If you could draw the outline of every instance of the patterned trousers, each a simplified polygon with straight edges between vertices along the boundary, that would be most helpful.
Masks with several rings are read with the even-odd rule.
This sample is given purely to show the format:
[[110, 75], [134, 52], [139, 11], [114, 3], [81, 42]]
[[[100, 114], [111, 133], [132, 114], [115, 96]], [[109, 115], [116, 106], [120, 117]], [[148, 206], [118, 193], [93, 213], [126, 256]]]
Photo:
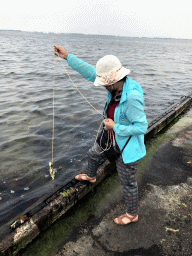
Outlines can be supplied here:
[[[121, 155], [116, 161], [116, 166], [118, 174], [119, 180], [123, 188], [124, 196], [127, 207], [127, 213], [133, 216], [138, 213], [138, 188], [137, 184], [136, 177], [137, 166], [139, 161], [127, 164], [124, 164], [122, 157]], [[95, 142], [94, 146], [88, 151], [88, 166], [87, 175], [90, 177], [95, 177], [96, 175], [97, 170], [100, 164], [101, 164], [107, 159], [104, 152], [102, 153], [101, 154], [102, 150], [96, 142]]]

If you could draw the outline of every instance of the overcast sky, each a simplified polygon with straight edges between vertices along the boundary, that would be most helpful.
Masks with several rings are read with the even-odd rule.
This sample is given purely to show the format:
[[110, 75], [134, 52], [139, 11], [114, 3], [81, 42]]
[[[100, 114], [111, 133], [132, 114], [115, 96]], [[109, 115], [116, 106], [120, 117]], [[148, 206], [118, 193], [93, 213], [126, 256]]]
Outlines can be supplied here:
[[0, 29], [7, 30], [13, 30], [34, 31], [43, 32], [66, 33], [74, 33], [95, 34], [128, 36], [145, 37], [157, 37], [180, 38], [192, 39], [192, 16], [191, 12], [192, 0], [186, 0], [119, 0], [59, 0], [53, 1], [35, 0], [31, 1], [21, 0], [6, 0], [1, 3], [0, 14]]

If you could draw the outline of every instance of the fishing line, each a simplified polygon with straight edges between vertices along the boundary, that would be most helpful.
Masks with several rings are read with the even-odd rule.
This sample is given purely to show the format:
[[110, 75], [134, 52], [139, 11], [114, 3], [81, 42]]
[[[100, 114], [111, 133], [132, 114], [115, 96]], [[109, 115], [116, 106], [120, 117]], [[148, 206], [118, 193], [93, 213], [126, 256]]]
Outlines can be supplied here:
[[[62, 63], [62, 67], [63, 66], [66, 73], [70, 79], [72, 83], [77, 90], [80, 94], [87, 102], [92, 108], [105, 118], [107, 118], [104, 115], [93, 106], [81, 92], [74, 83], [63, 63], [61, 60], [61, 59], [58, 55], [60, 62]], [[111, 143], [109, 147], [108, 148], [109, 136], [109, 132], [108, 135], [108, 140], [106, 145], [106, 149], [104, 149], [101, 147], [101, 143], [102, 137], [101, 135], [100, 146], [103, 151], [99, 153], [100, 152], [97, 152], [95, 147], [94, 145], [95, 151], [99, 154], [100, 154], [104, 152], [105, 151], [106, 151], [111, 147], [112, 143], [111, 141]], [[101, 127], [103, 122], [102, 121], [98, 130], [97, 137], [96, 135], [96, 140], [94, 141], [96, 141]]]
[[[50, 171], [49, 169], [49, 171], [52, 178], [52, 180], [54, 180], [55, 174], [55, 172], [53, 168], [53, 156], [54, 138], [54, 105], [55, 99], [54, 101], [55, 95], [55, 50], [54, 53], [54, 68], [53, 85], [53, 124], [52, 141], [52, 162], [49, 162]], [[102, 113], [93, 106], [81, 92], [74, 83], [63, 63], [61, 60], [61, 58], [57, 55], [59, 58], [60, 62], [61, 62], [64, 69], [69, 78], [76, 89], [80, 94], [87, 102], [92, 108], [105, 118], [106, 118]], [[96, 153], [100, 154], [108, 150], [109, 150], [112, 145], [112, 140], [108, 145], [109, 139], [109, 132], [108, 135], [108, 139], [106, 144], [106, 148], [104, 150], [101, 146], [101, 142], [103, 134], [104, 133], [102, 133], [100, 141], [100, 146], [103, 151], [101, 152], [97, 152], [94, 143], [94, 146]], [[96, 142], [101, 126], [103, 122], [104, 121], [102, 121], [98, 130], [97, 135], [95, 141]], [[109, 148], [108, 146], [109, 144]], [[114, 139], [114, 136], [113, 137]]]
[[52, 162], [49, 162], [49, 164], [50, 170], [49, 168], [50, 175], [52, 179], [53, 181], [55, 177], [55, 172], [53, 168], [53, 156], [54, 140], [54, 107], [55, 103], [54, 105], [55, 101], [55, 50], [54, 52], [54, 68], [53, 83], [53, 121], [52, 136]]
[[61, 59], [58, 55], [59, 59], [61, 62], [64, 68], [66, 73], [75, 87], [82, 97], [87, 101], [89, 105], [101, 115], [105, 118], [105, 116], [93, 106], [81, 92], [74, 83], [72, 79], [68, 73], [62, 61], [61, 60]]

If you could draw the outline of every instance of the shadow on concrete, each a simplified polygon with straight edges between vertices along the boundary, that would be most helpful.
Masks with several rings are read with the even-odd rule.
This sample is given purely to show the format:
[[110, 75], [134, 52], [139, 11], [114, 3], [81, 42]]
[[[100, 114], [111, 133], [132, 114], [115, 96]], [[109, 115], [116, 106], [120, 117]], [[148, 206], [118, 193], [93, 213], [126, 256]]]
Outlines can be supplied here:
[[192, 170], [191, 165], [187, 161], [187, 157], [192, 157], [192, 148], [187, 146], [187, 141], [185, 144], [185, 137], [188, 131], [192, 131], [192, 125], [181, 132], [177, 134], [176, 138], [174, 140], [181, 140], [180, 146], [174, 146], [173, 140], [166, 142], [162, 143], [159, 148], [157, 152], [153, 156], [153, 157], [145, 171], [142, 175], [141, 184], [151, 184], [164, 186], [168, 186], [177, 185], [182, 183], [186, 183], [188, 176], [192, 176]]

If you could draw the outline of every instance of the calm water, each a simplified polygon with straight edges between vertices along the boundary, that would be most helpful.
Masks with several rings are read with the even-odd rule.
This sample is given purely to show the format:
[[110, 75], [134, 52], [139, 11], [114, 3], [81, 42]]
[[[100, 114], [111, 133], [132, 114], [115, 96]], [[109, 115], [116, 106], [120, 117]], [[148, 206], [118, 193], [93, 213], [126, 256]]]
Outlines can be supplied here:
[[[108, 54], [113, 54], [120, 58], [123, 65], [132, 71], [129, 77], [135, 80], [142, 86], [145, 95], [146, 111], [148, 122], [161, 113], [182, 96], [191, 94], [192, 68], [192, 40], [129, 38], [105, 36], [96, 36], [32, 33], [14, 31], [0, 31], [0, 74], [1, 78], [0, 119], [0, 146], [1, 156], [0, 179], [0, 225], [13, 218], [41, 197], [49, 194], [65, 184], [87, 163], [87, 151], [94, 141], [99, 126], [103, 118], [91, 108], [77, 91], [67, 76], [60, 61], [56, 57], [55, 72], [55, 128], [54, 151], [54, 166], [57, 170], [55, 181], [50, 180], [48, 164], [52, 157], [51, 147], [52, 143], [52, 98], [54, 61], [53, 48], [54, 44], [63, 46], [71, 53], [95, 66], [98, 59]], [[65, 60], [63, 61], [71, 77], [76, 85], [91, 103], [102, 112], [107, 91], [103, 88], [95, 88], [92, 83], [88, 82], [68, 66]]]

